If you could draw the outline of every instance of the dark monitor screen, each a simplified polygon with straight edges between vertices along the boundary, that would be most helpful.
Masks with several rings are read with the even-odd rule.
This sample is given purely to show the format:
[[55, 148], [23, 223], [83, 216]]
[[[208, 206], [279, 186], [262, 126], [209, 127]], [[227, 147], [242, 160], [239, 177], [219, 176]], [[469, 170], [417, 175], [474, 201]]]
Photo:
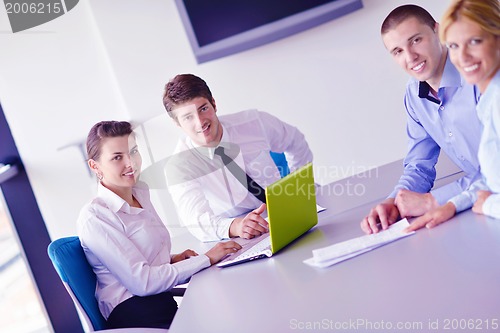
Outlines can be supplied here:
[[176, 4], [195, 55], [199, 63], [225, 56], [267, 43], [313, 27], [363, 7], [361, 0], [176, 0]]
[[332, 0], [256, 0], [249, 1], [227, 0], [217, 0], [213, 1], [201, 0], [184, 0], [185, 7], [191, 21], [199, 46], [203, 46], [276, 21], [332, 1]]

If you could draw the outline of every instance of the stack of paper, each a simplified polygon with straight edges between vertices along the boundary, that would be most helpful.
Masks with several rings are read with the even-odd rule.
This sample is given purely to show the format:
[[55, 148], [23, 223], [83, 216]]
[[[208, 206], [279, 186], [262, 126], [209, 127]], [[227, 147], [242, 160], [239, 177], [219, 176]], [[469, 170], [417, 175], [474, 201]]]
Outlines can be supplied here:
[[374, 234], [366, 235], [312, 251], [313, 253], [313, 257], [304, 261], [306, 264], [317, 267], [327, 267], [371, 250], [404, 237], [414, 234], [415, 232], [406, 233], [404, 230], [409, 224], [406, 218], [392, 225], [387, 229]]

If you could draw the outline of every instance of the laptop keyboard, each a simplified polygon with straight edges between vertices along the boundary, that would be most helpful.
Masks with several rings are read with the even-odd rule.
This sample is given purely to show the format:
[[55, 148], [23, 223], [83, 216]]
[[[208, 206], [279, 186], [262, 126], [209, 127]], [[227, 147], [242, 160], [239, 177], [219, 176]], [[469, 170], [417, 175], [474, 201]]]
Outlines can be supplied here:
[[233, 259], [234, 260], [246, 259], [257, 255], [262, 253], [262, 252], [267, 250], [271, 251], [270, 244], [270, 237], [266, 237], [251, 247], [246, 250], [242, 253]]
[[254, 259], [264, 255], [268, 257], [272, 255], [270, 243], [270, 238], [268, 234], [264, 238], [260, 239], [256, 238], [249, 240], [244, 240], [248, 242], [241, 243], [242, 249], [237, 253], [231, 254], [216, 265], [220, 267], [229, 266], [235, 263], [243, 262], [245, 261]]

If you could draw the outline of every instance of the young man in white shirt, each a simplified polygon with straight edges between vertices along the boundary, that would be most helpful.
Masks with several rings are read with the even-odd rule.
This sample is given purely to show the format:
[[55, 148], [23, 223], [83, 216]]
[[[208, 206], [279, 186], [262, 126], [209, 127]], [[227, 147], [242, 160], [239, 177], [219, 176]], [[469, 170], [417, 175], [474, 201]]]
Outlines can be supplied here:
[[[249, 110], [218, 117], [216, 103], [209, 88], [204, 80], [192, 74], [180, 74], [166, 84], [163, 100], [166, 110], [175, 123], [181, 128], [186, 136], [180, 139], [173, 155], [165, 167], [169, 190], [182, 223], [198, 238], [203, 241], [211, 241], [234, 237], [251, 238], [258, 236], [268, 231], [268, 224], [261, 214], [266, 210], [263, 189], [280, 178], [280, 173], [269, 152], [284, 153], [291, 172], [312, 160], [312, 153], [302, 133], [296, 128], [267, 113], [254, 110]], [[235, 168], [242, 173], [235, 176]]]

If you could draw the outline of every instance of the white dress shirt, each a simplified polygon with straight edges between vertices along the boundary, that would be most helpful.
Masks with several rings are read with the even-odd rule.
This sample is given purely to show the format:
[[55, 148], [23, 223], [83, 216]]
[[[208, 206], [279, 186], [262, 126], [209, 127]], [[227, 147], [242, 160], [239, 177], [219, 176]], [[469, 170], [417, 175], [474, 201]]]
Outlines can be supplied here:
[[111, 312], [117, 305], [133, 296], [144, 296], [158, 294], [168, 290], [181, 283], [185, 283], [193, 274], [210, 265], [209, 258], [204, 254], [171, 264], [171, 242], [169, 233], [156, 212], [150, 201], [149, 190], [144, 183], [138, 183], [133, 190], [133, 195], [143, 208], [132, 207], [120, 197], [99, 183], [98, 190], [98, 196], [82, 208], [78, 221], [78, 232], [85, 254], [97, 277], [96, 296], [100, 310], [104, 317], [108, 318]]
[[[239, 217], [260, 206], [263, 203], [248, 191], [223, 164], [219, 156], [214, 155], [215, 148], [197, 147], [188, 136], [180, 139], [173, 156], [169, 160], [166, 167], [166, 175], [170, 193], [175, 204], [182, 224], [186, 226], [192, 234], [202, 241], [211, 241], [229, 238], [229, 228], [235, 217]], [[279, 171], [270, 155], [270, 151], [280, 153], [284, 152], [291, 172], [312, 160], [312, 153], [302, 133], [296, 128], [267, 113], [253, 109], [219, 117], [223, 130], [223, 135], [220, 144], [239, 166], [263, 188], [280, 179]]]

